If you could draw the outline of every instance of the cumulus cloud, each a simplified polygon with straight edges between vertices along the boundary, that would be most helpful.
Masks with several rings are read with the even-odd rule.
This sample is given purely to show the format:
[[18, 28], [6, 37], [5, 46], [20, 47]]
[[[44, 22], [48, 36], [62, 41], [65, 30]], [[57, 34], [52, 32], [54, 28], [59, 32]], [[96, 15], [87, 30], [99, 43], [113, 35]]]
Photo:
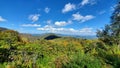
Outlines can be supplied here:
[[55, 24], [57, 26], [63, 26], [67, 25], [67, 22], [63, 21], [56, 21]]
[[81, 14], [77, 13], [72, 15], [73, 16], [73, 20], [75, 20], [81, 22], [85, 22], [94, 18], [94, 16], [93, 15], [89, 15], [83, 16]]
[[85, 5], [89, 3], [89, 0], [82, 0], [81, 5]]
[[89, 4], [93, 5], [97, 3], [97, 1], [95, 0], [81, 0], [83, 1], [79, 4], [82, 6]]
[[0, 22], [3, 22], [7, 20], [5, 19], [4, 19], [1, 15], [0, 18]]
[[47, 13], [49, 13], [50, 9], [50, 8], [47, 7], [43, 10]]
[[27, 27], [40, 27], [42, 25], [38, 24], [24, 24], [20, 26]]
[[73, 28], [58, 28], [48, 25], [45, 26], [41, 28], [37, 28], [37, 30], [42, 31], [46, 31], [51, 33], [52, 32], [53, 33], [66, 34], [79, 35], [95, 35], [95, 31], [94, 33], [93, 28], [84, 28], [77, 30]]
[[72, 23], [71, 19], [70, 21], [69, 19], [68, 22], [64, 21], [56, 21], [55, 24], [57, 26], [65, 26]]
[[75, 4], [67, 3], [69, 4], [66, 4], [62, 10], [62, 13], [65, 13], [76, 9], [76, 8]]
[[33, 22], [35, 22], [39, 20], [40, 14], [31, 14], [33, 15], [29, 15], [28, 19], [29, 17], [29, 21], [30, 20]]

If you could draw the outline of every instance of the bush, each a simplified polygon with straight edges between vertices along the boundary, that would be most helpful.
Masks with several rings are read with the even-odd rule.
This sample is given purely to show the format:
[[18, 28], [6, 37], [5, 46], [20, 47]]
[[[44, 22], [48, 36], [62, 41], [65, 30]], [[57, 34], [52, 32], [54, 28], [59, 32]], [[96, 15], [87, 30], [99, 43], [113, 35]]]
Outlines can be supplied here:
[[63, 68], [101, 68], [102, 67], [100, 59], [99, 61], [98, 58], [95, 57], [88, 54], [81, 53], [79, 52], [80, 53], [76, 53], [68, 63], [64, 63], [62, 67]]

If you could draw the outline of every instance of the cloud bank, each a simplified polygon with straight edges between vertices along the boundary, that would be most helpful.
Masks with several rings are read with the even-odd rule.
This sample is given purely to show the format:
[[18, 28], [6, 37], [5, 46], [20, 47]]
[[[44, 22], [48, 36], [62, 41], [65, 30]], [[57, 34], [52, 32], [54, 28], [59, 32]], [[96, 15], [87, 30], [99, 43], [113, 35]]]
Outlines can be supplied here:
[[58, 28], [48, 25], [45, 26], [41, 28], [37, 28], [37, 30], [42, 31], [51, 32], [49, 33], [54, 33], [65, 34], [78, 35], [95, 35], [95, 31], [94, 33], [93, 28], [84, 28], [76, 30], [77, 29], [71, 28]]

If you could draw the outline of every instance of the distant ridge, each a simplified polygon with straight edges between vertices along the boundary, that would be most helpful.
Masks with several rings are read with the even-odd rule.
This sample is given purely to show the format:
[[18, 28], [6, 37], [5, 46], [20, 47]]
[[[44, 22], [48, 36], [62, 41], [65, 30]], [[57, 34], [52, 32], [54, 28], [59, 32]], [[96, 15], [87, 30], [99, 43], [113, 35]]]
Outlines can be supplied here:
[[56, 34], [52, 33], [48, 33], [40, 35], [41, 39], [52, 40], [52, 39], [61, 38], [61, 37]]
[[54, 35], [52, 36], [65, 37], [71, 37], [75, 38], [88, 39], [96, 39], [97, 38], [96, 35], [88, 36], [75, 35], [71, 35], [61, 34], [49, 33], [46, 33], [42, 34], [30, 34], [33, 36], [40, 37], [38, 38], [44, 39], [49, 36], [50, 36]]
[[[88, 36], [74, 35], [70, 35], [62, 34], [50, 33], [36, 34], [24, 33], [20, 33], [20, 35], [29, 39], [30, 40], [31, 40], [35, 39], [33, 40], [42, 39], [50, 40], [63, 37], [71, 37], [75, 38], [88, 39], [97, 39], [96, 35]], [[10, 30], [12, 30], [7, 28], [1, 27], [0, 27], [0, 31]]]
[[0, 31], [2, 31], [9, 30], [9, 29], [1, 27], [0, 26]]
[[61, 38], [59, 36], [55, 35], [50, 35], [46, 37], [43, 39], [50, 40], [58, 38]]

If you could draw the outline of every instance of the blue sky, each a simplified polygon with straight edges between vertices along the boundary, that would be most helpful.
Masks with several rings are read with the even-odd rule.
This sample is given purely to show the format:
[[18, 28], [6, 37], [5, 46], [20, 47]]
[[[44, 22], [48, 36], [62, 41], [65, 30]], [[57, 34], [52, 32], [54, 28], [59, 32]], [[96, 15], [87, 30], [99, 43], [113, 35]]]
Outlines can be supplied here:
[[116, 3], [115, 0], [0, 0], [0, 27], [3, 27], [19, 31], [21, 33], [33, 33], [37, 34], [44, 33], [55, 33], [64, 34], [81, 35], [95, 35], [97, 29], [101, 29], [104, 28], [104, 25], [109, 23], [110, 21], [110, 17], [113, 11], [113, 7], [114, 7]]

